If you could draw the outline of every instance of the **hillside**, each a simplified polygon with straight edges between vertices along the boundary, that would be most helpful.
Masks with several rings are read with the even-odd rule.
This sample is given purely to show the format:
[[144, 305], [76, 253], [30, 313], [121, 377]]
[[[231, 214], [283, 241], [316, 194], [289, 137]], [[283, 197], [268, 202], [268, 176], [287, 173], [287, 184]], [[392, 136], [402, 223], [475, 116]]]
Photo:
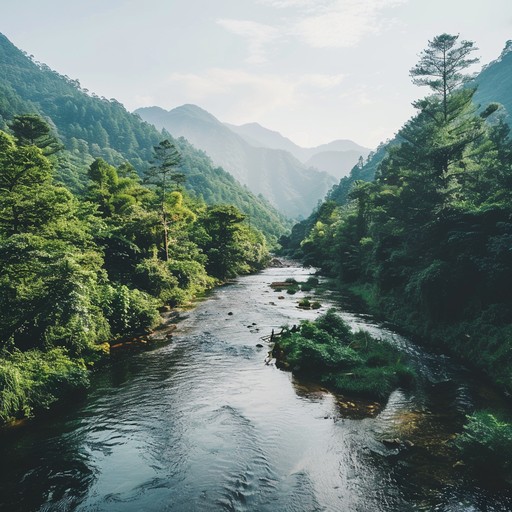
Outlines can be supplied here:
[[[101, 157], [111, 164], [118, 165], [128, 160], [140, 175], [148, 168], [153, 157], [153, 147], [168, 136], [129, 112], [115, 99], [101, 98], [81, 88], [79, 81], [61, 75], [44, 64], [36, 62], [14, 46], [6, 37], [0, 34], [0, 129], [7, 129], [9, 121], [17, 114], [38, 113], [48, 121], [67, 150], [59, 154], [58, 173], [61, 181], [75, 192], [82, 192], [87, 181], [86, 168], [96, 157]], [[207, 156], [195, 149], [184, 140], [176, 141], [184, 157], [180, 169], [187, 178], [185, 186], [192, 192], [210, 204], [222, 202], [232, 203], [251, 216], [253, 225], [260, 228], [270, 237], [277, 237], [287, 229], [287, 221], [267, 201], [252, 194], [225, 171], [214, 166]]]
[[[510, 355], [512, 296], [509, 284], [512, 277], [511, 239], [512, 187], [512, 158], [510, 128], [501, 112], [491, 105], [498, 102], [509, 106], [512, 83], [510, 42], [500, 58], [489, 65], [473, 80], [460, 73], [471, 64], [471, 59], [457, 62], [453, 55], [446, 57], [446, 46], [457, 45], [457, 36], [444, 34], [429, 42], [430, 53], [423, 55], [418, 74], [434, 75], [440, 67], [424, 71], [425, 62], [447, 62], [454, 67], [444, 79], [460, 84], [444, 96], [437, 91], [438, 81], [427, 83], [435, 93], [415, 103], [419, 111], [401, 129], [393, 140], [381, 146], [362, 168], [355, 166], [349, 177], [342, 179], [310, 217], [292, 228], [291, 236], [282, 239], [289, 255], [302, 258], [303, 262], [318, 267], [363, 299], [371, 310], [388, 320], [444, 350], [451, 352], [485, 373], [496, 384], [510, 394], [511, 388]], [[473, 43], [461, 42], [471, 52]]]
[[229, 128], [240, 136], [252, 146], [286, 150], [290, 153], [307, 167], [313, 167], [321, 171], [326, 172], [339, 179], [348, 174], [360, 157], [366, 158], [371, 150], [349, 140], [337, 140], [316, 147], [306, 148], [299, 146], [278, 132], [270, 130], [256, 123], [250, 123], [239, 126], [225, 123]]
[[307, 216], [334, 183], [334, 179], [327, 174], [308, 168], [287, 151], [253, 146], [206, 111], [194, 105], [184, 105], [169, 111], [156, 107], [138, 109], [136, 113], [144, 120], [155, 125], [159, 129], [165, 129], [175, 136], [183, 136], [198, 148], [204, 150], [216, 164], [221, 166], [256, 194], [261, 194], [285, 214], [291, 217]]
[[474, 82], [478, 87], [474, 97], [475, 101], [483, 107], [492, 102], [497, 102], [502, 104], [505, 108], [507, 112], [507, 119], [510, 125], [512, 110], [512, 41], [508, 41], [500, 57], [496, 60], [487, 65], [475, 79]]
[[[491, 103], [496, 102], [502, 104], [505, 109], [506, 120], [510, 126], [512, 107], [512, 41], [508, 41], [500, 57], [483, 68], [481, 72], [468, 85], [472, 87], [477, 86], [476, 91], [473, 97], [473, 102], [482, 109]], [[346, 203], [348, 193], [356, 180], [373, 181], [380, 164], [387, 154], [389, 149], [399, 143], [400, 137], [398, 134], [395, 138], [379, 145], [376, 151], [370, 155], [362, 168], [355, 166], [351, 171], [349, 175], [342, 179], [329, 193], [325, 199], [335, 201], [339, 205]]]

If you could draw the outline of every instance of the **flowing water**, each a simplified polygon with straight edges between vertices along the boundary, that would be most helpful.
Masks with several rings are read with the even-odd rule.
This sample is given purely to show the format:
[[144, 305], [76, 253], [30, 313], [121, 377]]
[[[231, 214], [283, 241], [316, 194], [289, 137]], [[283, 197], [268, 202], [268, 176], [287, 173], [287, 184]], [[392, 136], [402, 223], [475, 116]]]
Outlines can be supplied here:
[[[0, 509], [8, 511], [248, 511], [289, 512], [336, 511], [512, 511], [512, 494], [478, 486], [459, 466], [449, 438], [461, 427], [465, 414], [490, 399], [481, 383], [472, 381], [471, 374], [442, 356], [428, 354], [403, 337], [380, 326], [368, 317], [349, 312], [334, 293], [326, 292], [318, 297], [324, 307], [319, 311], [304, 311], [296, 307], [301, 294], [280, 296], [268, 284], [291, 277], [304, 282], [311, 271], [299, 267], [273, 268], [220, 288], [187, 314], [171, 344], [124, 358], [93, 376], [93, 386], [86, 399], [38, 421], [0, 431]], [[319, 387], [298, 381], [267, 360], [268, 344], [259, 339], [285, 324], [294, 325], [302, 319], [312, 319], [333, 304], [353, 328], [364, 328], [401, 346], [423, 377], [421, 387], [413, 392], [395, 391], [381, 408], [329, 393]], [[401, 445], [381, 441], [400, 438]]]

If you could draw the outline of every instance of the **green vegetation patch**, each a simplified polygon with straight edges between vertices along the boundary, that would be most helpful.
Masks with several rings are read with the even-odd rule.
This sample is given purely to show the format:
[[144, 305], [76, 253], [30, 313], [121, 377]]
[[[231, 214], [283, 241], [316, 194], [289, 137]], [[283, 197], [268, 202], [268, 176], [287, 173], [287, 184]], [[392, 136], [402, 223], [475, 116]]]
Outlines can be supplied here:
[[463, 431], [457, 438], [455, 443], [467, 463], [481, 474], [494, 479], [497, 477], [512, 483], [512, 424], [501, 420], [489, 412], [479, 411], [469, 416]]
[[361, 331], [352, 333], [348, 325], [332, 309], [326, 313], [315, 320], [302, 322], [298, 329], [285, 330], [274, 346], [273, 353], [281, 367], [286, 368], [299, 375], [305, 375], [319, 381], [337, 392], [359, 395], [376, 399], [386, 399], [395, 388], [410, 386], [415, 380], [415, 372], [401, 361], [402, 353], [387, 342], [373, 338], [367, 332]]
[[0, 422], [6, 422], [17, 418], [30, 417], [37, 411], [47, 409], [57, 401], [86, 389], [89, 383], [86, 365], [82, 359], [71, 359], [63, 348], [54, 348], [46, 352], [35, 350], [19, 352], [0, 358]]

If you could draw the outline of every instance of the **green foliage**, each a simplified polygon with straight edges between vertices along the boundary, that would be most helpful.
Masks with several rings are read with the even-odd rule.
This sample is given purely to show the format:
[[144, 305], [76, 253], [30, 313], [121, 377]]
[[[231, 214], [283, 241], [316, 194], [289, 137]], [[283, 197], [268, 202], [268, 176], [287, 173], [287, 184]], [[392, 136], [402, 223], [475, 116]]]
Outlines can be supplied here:
[[196, 233], [196, 242], [207, 257], [206, 270], [213, 276], [222, 280], [260, 269], [268, 262], [269, 257], [265, 239], [258, 232], [243, 224], [245, 217], [237, 208], [231, 205], [221, 205], [214, 207], [209, 207], [201, 217], [199, 223], [201, 227]]
[[[31, 414], [34, 409], [52, 404], [75, 378], [72, 370], [83, 366], [82, 358], [91, 364], [108, 351], [108, 340], [146, 331], [159, 323], [158, 306], [164, 303], [176, 306], [186, 303], [222, 279], [262, 268], [269, 259], [266, 237], [252, 225], [266, 225], [270, 241], [282, 233], [284, 220], [263, 200], [252, 195], [221, 169], [214, 169], [208, 158], [184, 141], [163, 140], [157, 131], [126, 111], [119, 103], [91, 96], [75, 82], [27, 59], [0, 35], [0, 126], [7, 128], [8, 120], [14, 136], [0, 131], [0, 347], [6, 355], [2, 367], [6, 375], [3, 387], [5, 399], [0, 419]], [[147, 169], [154, 155], [156, 163], [149, 173], [154, 190], [143, 185], [137, 173]], [[219, 198], [239, 204], [248, 214], [231, 205], [208, 207], [203, 200], [213, 201]], [[59, 133], [67, 149], [56, 155], [61, 146], [55, 134]], [[195, 195], [188, 193], [182, 185], [192, 183]], [[47, 361], [55, 362], [55, 376], [48, 368]]]
[[410, 386], [416, 378], [414, 371], [401, 362], [401, 353], [389, 343], [372, 338], [368, 333], [361, 331], [352, 334], [347, 324], [331, 309], [313, 322], [309, 321], [302, 322], [298, 332], [291, 331], [285, 332], [275, 345], [273, 352], [279, 363], [285, 365], [294, 372], [312, 377], [339, 392], [366, 396], [383, 400], [398, 386]]
[[15, 418], [29, 417], [39, 410], [47, 409], [60, 399], [67, 397], [85, 389], [89, 384], [87, 372], [84, 362], [80, 359], [71, 359], [63, 349], [55, 348], [45, 352], [34, 350], [23, 352], [15, 352], [11, 355], [0, 357], [0, 422], [6, 422]]
[[45, 155], [49, 155], [55, 153], [63, 148], [55, 136], [51, 132], [51, 128], [41, 117], [36, 114], [27, 114], [23, 115], [15, 115], [9, 126], [11, 130], [14, 134], [20, 146], [35, 146], [41, 149]]
[[[462, 73], [472, 61], [473, 43], [444, 34], [432, 40], [412, 74], [419, 83], [429, 85], [435, 94], [415, 102], [418, 114], [404, 125], [392, 143], [378, 151], [362, 169], [354, 168], [349, 179], [340, 183], [311, 217], [291, 232], [288, 250], [300, 253], [305, 263], [321, 267], [324, 273], [351, 287], [377, 312], [396, 324], [462, 356], [487, 373], [492, 380], [508, 391], [512, 391], [510, 320], [512, 316], [512, 243], [510, 219], [512, 215], [512, 139], [500, 108], [495, 103], [478, 107], [473, 103], [475, 89], [461, 86], [468, 78]], [[497, 312], [505, 319], [495, 323], [489, 320], [489, 312]], [[375, 175], [374, 183], [363, 183], [356, 178], [369, 180]], [[302, 233], [302, 242], [292, 238]]]
[[160, 321], [160, 317], [157, 310], [160, 303], [148, 294], [136, 289], [130, 289], [125, 285], [115, 285], [113, 286], [107, 286], [104, 292], [105, 296], [102, 304], [109, 322], [111, 332], [113, 336], [121, 336], [141, 332], [148, 328], [152, 328], [158, 325]]
[[464, 426], [463, 432], [457, 437], [455, 443], [464, 459], [477, 471], [482, 475], [488, 478], [498, 478], [511, 481], [512, 475], [512, 423], [501, 421], [493, 414], [481, 411], [467, 417], [468, 422]]
[[251, 193], [224, 170], [215, 167], [207, 156], [194, 148], [184, 139], [174, 140], [167, 132], [163, 135], [153, 126], [142, 121], [139, 116], [130, 113], [115, 99], [101, 98], [81, 87], [78, 81], [57, 73], [44, 64], [32, 60], [10, 43], [4, 36], [0, 34], [0, 129], [6, 129], [9, 123], [21, 145], [36, 145], [43, 149], [43, 153], [48, 154], [60, 149], [61, 145], [54, 140], [57, 133], [65, 149], [53, 157], [56, 163], [58, 180], [75, 193], [85, 193], [88, 183], [88, 176], [85, 170], [95, 159], [101, 158], [110, 165], [119, 166], [129, 162], [141, 177], [154, 164], [154, 146], [160, 147], [162, 139], [167, 139], [181, 154], [181, 162], [169, 176], [179, 188], [183, 185], [194, 195], [209, 204], [226, 203], [233, 204], [251, 218], [252, 224], [263, 232], [271, 244], [275, 245], [278, 238], [288, 229], [290, 222], [275, 210], [266, 200]]

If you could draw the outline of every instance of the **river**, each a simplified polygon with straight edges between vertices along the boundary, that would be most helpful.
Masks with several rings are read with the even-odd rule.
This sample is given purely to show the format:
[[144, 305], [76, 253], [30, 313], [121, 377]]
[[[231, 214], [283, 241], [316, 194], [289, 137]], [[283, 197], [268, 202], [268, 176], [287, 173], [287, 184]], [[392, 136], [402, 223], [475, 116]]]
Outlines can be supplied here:
[[[334, 511], [361, 512], [384, 511], [512, 511], [512, 494], [476, 484], [459, 466], [449, 439], [460, 429], [466, 413], [492, 399], [492, 392], [471, 377], [471, 373], [442, 356], [430, 354], [364, 315], [353, 313], [334, 292], [316, 294], [323, 306], [320, 311], [305, 311], [295, 307], [303, 294], [283, 295], [270, 289], [270, 283], [292, 277], [304, 282], [311, 271], [300, 267], [272, 268], [219, 288], [187, 314], [170, 344], [121, 359], [95, 374], [87, 398], [29, 424], [0, 430], [2, 476], [0, 482], [0, 510], [10, 511], [222, 511], [293, 512]], [[353, 399], [340, 397], [307, 383], [298, 382], [289, 374], [265, 362], [269, 345], [260, 339], [284, 324], [296, 324], [302, 319], [312, 319], [333, 305], [353, 328], [364, 328], [401, 346], [421, 374], [422, 385], [413, 392], [394, 391], [384, 406], [363, 418]], [[382, 440], [399, 438], [408, 445], [388, 446]]]

